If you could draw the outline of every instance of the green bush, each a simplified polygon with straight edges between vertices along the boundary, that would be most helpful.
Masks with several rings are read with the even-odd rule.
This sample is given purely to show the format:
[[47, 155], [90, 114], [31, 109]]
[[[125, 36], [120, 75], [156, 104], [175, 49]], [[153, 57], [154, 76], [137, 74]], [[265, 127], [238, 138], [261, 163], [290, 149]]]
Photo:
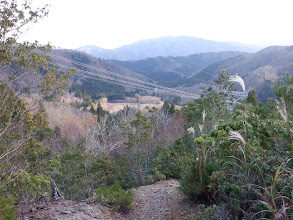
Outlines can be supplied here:
[[15, 212], [16, 214], [15, 208], [13, 204], [14, 203], [14, 199], [10, 196], [5, 196], [3, 191], [4, 190], [0, 188], [0, 220], [12, 220], [16, 219], [16, 217]]
[[186, 135], [182, 138], [177, 140], [173, 145], [166, 149], [164, 148], [160, 149], [157, 157], [153, 161], [153, 169], [151, 175], [158, 179], [172, 178], [181, 179], [184, 174], [186, 170], [186, 166], [194, 161], [193, 148], [193, 144], [192, 139], [190, 135]]
[[[211, 177], [213, 173], [217, 171], [218, 169], [217, 165], [214, 163], [207, 163], [203, 166], [201, 167], [201, 171], [199, 171], [199, 169], [195, 162], [190, 166], [185, 174], [180, 181], [180, 183], [179, 190], [184, 193], [184, 194], [187, 198], [192, 200], [197, 199], [202, 199], [206, 200], [208, 198], [212, 199], [212, 193], [210, 189], [210, 187], [213, 183], [213, 181]], [[202, 172], [202, 182], [200, 179], [200, 172]]]
[[45, 175], [41, 174], [34, 174], [27, 172], [24, 170], [18, 170], [12, 177], [16, 180], [6, 185], [6, 190], [18, 200], [27, 201], [31, 201], [39, 199], [42, 195], [48, 194], [48, 192], [50, 189], [50, 184], [49, 177]]
[[121, 169], [115, 160], [107, 156], [101, 156], [97, 158], [91, 153], [85, 153], [79, 149], [71, 147], [73, 148], [66, 148], [60, 156], [59, 159], [60, 159], [58, 168], [58, 172], [53, 176], [53, 178], [61, 191], [64, 195], [65, 199], [74, 200], [83, 200], [92, 196], [96, 188], [103, 184], [110, 185], [114, 184], [116, 181], [122, 184], [125, 182], [121, 173]]
[[128, 211], [130, 208], [133, 201], [133, 191], [131, 190], [125, 190], [117, 183], [113, 184], [115, 185], [109, 186], [103, 185], [96, 190], [97, 198], [97, 200], [112, 206], [116, 210], [121, 210]]

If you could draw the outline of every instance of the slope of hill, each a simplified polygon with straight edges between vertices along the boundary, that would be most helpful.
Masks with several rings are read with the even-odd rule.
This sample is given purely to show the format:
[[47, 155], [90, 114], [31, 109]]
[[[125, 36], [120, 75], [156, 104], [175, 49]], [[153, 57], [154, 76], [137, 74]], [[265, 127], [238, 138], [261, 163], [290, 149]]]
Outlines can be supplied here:
[[255, 46], [243, 45], [239, 43], [231, 42], [222, 42], [212, 41], [194, 37], [184, 36], [178, 36], [176, 37], [170, 36], [158, 38], [143, 40], [111, 50], [106, 50], [98, 47], [88, 46], [82, 47], [77, 50], [80, 50], [86, 52], [94, 56], [104, 59], [131, 60], [136, 60], [148, 58], [152, 57], [165, 56], [185, 56], [197, 53], [219, 52], [226, 51], [257, 52], [260, 48]]
[[163, 57], [149, 58], [141, 60], [133, 61], [120, 61], [116, 60], [112, 61], [114, 63], [124, 67], [149, 78], [162, 84], [168, 86], [176, 86], [184, 83], [184, 77], [188, 76], [202, 68], [212, 63], [224, 60], [228, 58], [235, 57], [240, 55], [244, 55], [247, 53], [227, 51], [229, 52], [215, 52], [195, 54], [187, 56], [175, 57]]
[[[63, 50], [53, 50], [52, 53], [54, 55], [60, 56], [70, 60], [79, 62], [102, 70], [114, 72], [123, 75], [139, 79], [146, 80], [147, 80], [145, 77], [130, 70], [107, 61], [95, 58], [95, 57], [83, 52], [72, 50], [65, 50], [61, 49]], [[72, 62], [70, 64], [69, 62], [69, 66], [73, 67], [77, 67], [84, 70], [93, 71], [92, 69], [86, 68], [85, 68], [78, 66]], [[63, 64], [68, 66], [68, 62], [65, 62], [60, 59], [56, 58], [54, 60], [58, 63], [59, 63]], [[98, 71], [98, 73], [100, 73], [101, 74], [102, 73]]]
[[[122, 79], [116, 75], [118, 74], [122, 76], [130, 77], [146, 81], [150, 80], [143, 76], [125, 68], [104, 60], [98, 59], [94, 57], [83, 52], [71, 50], [55, 50], [51, 52], [52, 56], [53, 54], [54, 62], [58, 64], [65, 65], [68, 67], [73, 68], [75, 67], [83, 71], [87, 71], [95, 74], [103, 78], [102, 82], [99, 78], [93, 78], [89, 76], [86, 72], [77, 71], [71, 79], [71, 83], [70, 92], [74, 92], [79, 97], [90, 97], [93, 99], [97, 99], [106, 94], [107, 96], [112, 95], [120, 95], [124, 96], [127, 92], [129, 88], [121, 85], [114, 84], [109, 81], [105, 82], [106, 77], [111, 77], [115, 79]], [[94, 69], [84, 66], [77, 65], [75, 61], [92, 67], [96, 69]], [[114, 72], [116, 76], [107, 74], [107, 71]], [[65, 62], [63, 58], [68, 59]]]
[[[275, 83], [279, 78], [285, 75], [285, 73], [293, 73], [293, 46], [285, 46], [283, 47], [269, 47], [262, 50], [256, 53], [243, 55], [215, 63], [212, 64], [205, 67], [191, 75], [189, 79], [190, 84], [194, 84], [199, 79], [209, 81], [215, 78], [219, 70], [223, 69], [227, 69], [230, 74], [238, 73], [244, 80], [248, 87], [255, 88], [259, 97], [260, 97], [262, 101], [266, 101], [267, 96], [272, 94], [271, 85]], [[264, 94], [264, 89], [266, 94]]]

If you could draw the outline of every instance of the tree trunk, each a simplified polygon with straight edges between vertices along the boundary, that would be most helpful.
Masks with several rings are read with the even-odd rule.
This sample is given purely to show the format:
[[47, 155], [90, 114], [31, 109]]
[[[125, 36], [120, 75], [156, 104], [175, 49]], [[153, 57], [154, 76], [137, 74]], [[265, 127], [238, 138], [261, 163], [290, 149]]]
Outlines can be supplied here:
[[64, 198], [61, 193], [54, 180], [49, 181], [51, 182], [52, 192], [51, 199], [54, 200], [59, 200], [64, 199]]

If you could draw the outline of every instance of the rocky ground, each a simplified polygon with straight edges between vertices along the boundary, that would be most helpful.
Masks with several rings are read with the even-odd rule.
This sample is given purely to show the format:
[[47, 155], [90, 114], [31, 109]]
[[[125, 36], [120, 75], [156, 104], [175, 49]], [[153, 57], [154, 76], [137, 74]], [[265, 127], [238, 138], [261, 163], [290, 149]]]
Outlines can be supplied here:
[[95, 202], [88, 201], [80, 202], [64, 200], [24, 204], [19, 205], [18, 210], [18, 219], [24, 220], [41, 219], [70, 220], [112, 219], [114, 220], [118, 219], [125, 220], [149, 220], [153, 219], [158, 220], [179, 220], [184, 219], [184, 217], [190, 214], [195, 214], [196, 210], [194, 204], [185, 200], [179, 193], [176, 188], [179, 184], [177, 180], [165, 180], [152, 185], [142, 186], [134, 190], [135, 196], [132, 209], [126, 214], [113, 211], [111, 207]]
[[166, 181], [162, 181], [152, 185], [142, 186], [135, 190], [135, 198], [132, 211], [131, 211], [128, 219], [134, 220], [137, 219], [146, 220], [144, 219], [169, 220], [177, 220], [184, 219], [185, 216], [192, 213], [195, 213], [195, 204], [188, 201], [184, 200], [183, 196], [179, 194], [177, 188], [179, 184], [177, 180], [168, 180]]

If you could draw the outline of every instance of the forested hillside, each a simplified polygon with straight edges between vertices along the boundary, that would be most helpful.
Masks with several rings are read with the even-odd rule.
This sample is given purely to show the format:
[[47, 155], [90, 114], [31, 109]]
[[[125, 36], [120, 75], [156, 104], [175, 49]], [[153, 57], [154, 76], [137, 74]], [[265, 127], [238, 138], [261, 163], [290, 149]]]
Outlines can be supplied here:
[[[56, 65], [59, 71], [63, 71], [72, 68], [77, 68], [78, 71], [71, 76], [69, 92], [74, 93], [77, 97], [85, 99], [85, 102], [88, 107], [92, 102], [106, 96], [110, 100], [122, 100], [126, 97], [133, 97], [136, 95], [145, 95], [147, 94], [162, 97], [163, 100], [167, 100], [173, 103], [180, 104], [180, 97], [178, 97], [176, 92], [172, 94], [169, 92], [160, 90], [160, 93], [154, 91], [157, 82], [152, 80], [161, 79], [165, 77], [159, 75], [154, 79], [149, 78], [145, 74], [141, 74], [117, 64], [109, 61], [99, 59], [82, 52], [71, 50], [52, 50], [48, 55], [52, 56], [53, 62], [52, 64]], [[230, 52], [226, 53], [230, 55]], [[170, 78], [168, 74], [166, 75]]]
[[[52, 54], [55, 64], [60, 71], [63, 71], [69, 68], [76, 68], [79, 70], [72, 77], [70, 81], [71, 88], [70, 86], [69, 92], [75, 93], [76, 96], [87, 100], [88, 105], [90, 104], [89, 99], [96, 100], [100, 98], [105, 96], [109, 98], [118, 99], [122, 99], [126, 96], [133, 96], [135, 93], [133, 89], [126, 86], [126, 87], [120, 84], [111, 83], [111, 80], [104, 80], [109, 78], [107, 71], [117, 74], [121, 75], [123, 77], [129, 77], [140, 80], [148, 81], [149, 79], [141, 75], [123, 67], [104, 60], [98, 59], [85, 53], [77, 51], [71, 50], [54, 50], [49, 54]], [[121, 77], [115, 76], [110, 77], [116, 79], [121, 79]], [[137, 90], [136, 93], [140, 93]]]
[[192, 75], [193, 73], [206, 66], [213, 63], [228, 59], [229, 58], [246, 54], [242, 52], [230, 52], [206, 53], [202, 53], [179, 57], [162, 57], [150, 58], [141, 60], [133, 61], [120, 61], [116, 60], [112, 61], [114, 63], [124, 67], [158, 82], [163, 85], [174, 87], [181, 85], [186, 83], [186, 77]]
[[245, 79], [247, 86], [255, 89], [259, 98], [262, 102], [266, 102], [268, 97], [273, 96], [272, 85], [275, 84], [280, 77], [284, 77], [286, 73], [293, 73], [293, 46], [287, 47], [269, 47], [262, 50], [254, 54], [243, 55], [236, 57], [232, 58], [209, 65], [196, 72], [189, 77], [189, 84], [191, 85], [198, 81], [198, 79], [205, 80], [210, 80], [217, 76], [217, 73], [222, 69], [227, 69], [231, 73], [236, 73]]

